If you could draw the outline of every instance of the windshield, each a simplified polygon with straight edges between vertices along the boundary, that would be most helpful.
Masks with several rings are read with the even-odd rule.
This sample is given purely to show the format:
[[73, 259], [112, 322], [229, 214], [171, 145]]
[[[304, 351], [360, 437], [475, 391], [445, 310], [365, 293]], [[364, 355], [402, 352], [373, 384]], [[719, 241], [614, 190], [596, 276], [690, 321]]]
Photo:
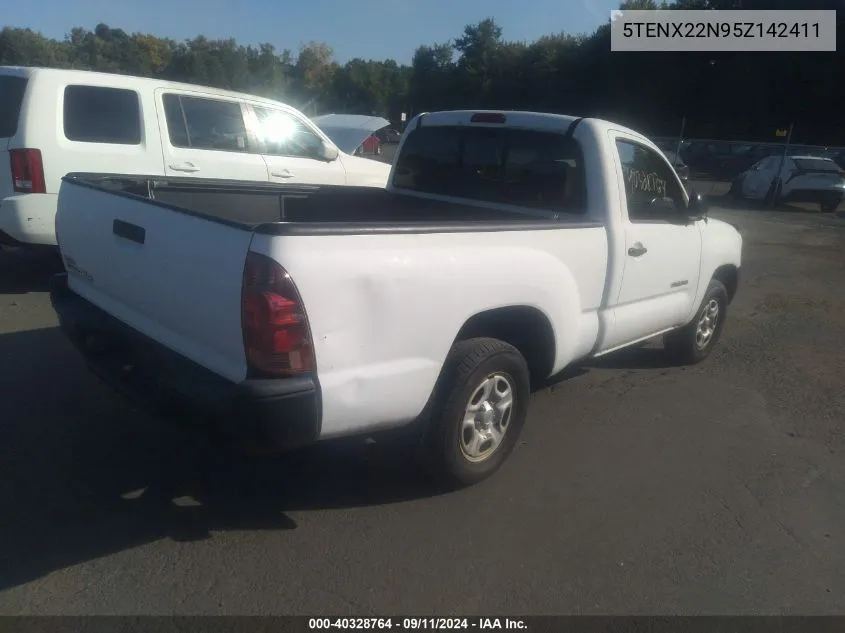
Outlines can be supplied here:
[[840, 173], [840, 168], [836, 163], [830, 160], [810, 158], [799, 158], [794, 160], [799, 169], [803, 171], [823, 172]]

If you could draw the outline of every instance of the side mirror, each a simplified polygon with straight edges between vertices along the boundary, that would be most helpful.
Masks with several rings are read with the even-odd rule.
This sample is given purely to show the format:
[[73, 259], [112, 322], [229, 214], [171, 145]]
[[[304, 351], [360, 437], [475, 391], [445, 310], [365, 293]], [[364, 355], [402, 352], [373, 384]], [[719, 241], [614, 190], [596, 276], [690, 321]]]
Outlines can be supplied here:
[[690, 193], [688, 209], [690, 217], [701, 218], [705, 218], [709, 210], [709, 205], [706, 199], [700, 194], [693, 190]]
[[339, 156], [339, 150], [335, 146], [326, 144], [324, 143], [321, 150], [319, 154], [319, 158], [327, 162], [332, 162], [336, 160]]

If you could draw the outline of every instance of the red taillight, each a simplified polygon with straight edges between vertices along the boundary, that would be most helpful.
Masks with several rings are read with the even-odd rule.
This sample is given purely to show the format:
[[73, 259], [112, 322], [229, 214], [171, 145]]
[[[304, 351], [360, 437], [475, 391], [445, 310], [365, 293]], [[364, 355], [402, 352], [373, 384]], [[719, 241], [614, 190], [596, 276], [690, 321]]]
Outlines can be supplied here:
[[277, 262], [265, 256], [251, 252], [247, 256], [244, 272], [242, 294], [242, 324], [245, 353], [249, 368], [260, 374], [277, 376], [294, 375], [314, 371], [316, 367], [315, 358], [307, 317], [296, 287], [288, 274]]
[[471, 118], [471, 123], [491, 123], [504, 124], [506, 121], [506, 115], [499, 113], [474, 113]]
[[11, 169], [14, 191], [20, 193], [46, 193], [46, 187], [41, 152], [37, 149], [11, 149], [10, 154]]

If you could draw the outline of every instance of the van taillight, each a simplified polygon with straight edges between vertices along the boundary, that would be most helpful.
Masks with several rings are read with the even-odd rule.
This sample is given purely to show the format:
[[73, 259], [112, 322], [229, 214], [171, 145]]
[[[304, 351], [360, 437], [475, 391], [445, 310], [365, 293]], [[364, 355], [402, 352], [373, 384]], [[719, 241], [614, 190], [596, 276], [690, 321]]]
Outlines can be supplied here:
[[271, 376], [290, 376], [314, 371], [316, 367], [314, 351], [307, 317], [300, 296], [289, 274], [271, 258], [249, 251], [244, 269], [242, 293], [242, 327], [246, 359], [252, 374]]
[[46, 187], [41, 152], [37, 149], [13, 149], [9, 150], [14, 191], [18, 193], [46, 193]]

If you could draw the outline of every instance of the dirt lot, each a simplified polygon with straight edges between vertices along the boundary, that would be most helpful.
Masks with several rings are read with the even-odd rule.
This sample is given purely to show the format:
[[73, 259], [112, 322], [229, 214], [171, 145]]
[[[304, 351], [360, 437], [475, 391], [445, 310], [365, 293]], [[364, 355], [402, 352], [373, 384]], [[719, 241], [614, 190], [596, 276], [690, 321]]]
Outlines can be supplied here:
[[167, 427], [133, 409], [90, 375], [58, 330], [45, 290], [55, 262], [12, 251], [0, 257], [0, 614], [177, 614], [594, 613], [845, 613], [845, 433], [842, 342], [845, 338], [845, 222], [829, 215], [716, 210], [713, 214], [741, 225], [747, 243], [740, 288], [720, 347], [705, 364], [692, 368], [666, 367], [657, 343], [591, 363], [536, 396], [520, 446], [498, 476], [470, 490], [435, 496], [389, 445], [349, 442], [323, 445], [281, 458], [236, 462], [213, 448], [201, 432]]

